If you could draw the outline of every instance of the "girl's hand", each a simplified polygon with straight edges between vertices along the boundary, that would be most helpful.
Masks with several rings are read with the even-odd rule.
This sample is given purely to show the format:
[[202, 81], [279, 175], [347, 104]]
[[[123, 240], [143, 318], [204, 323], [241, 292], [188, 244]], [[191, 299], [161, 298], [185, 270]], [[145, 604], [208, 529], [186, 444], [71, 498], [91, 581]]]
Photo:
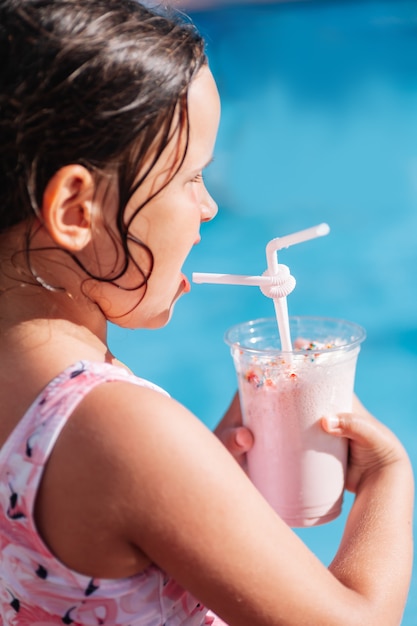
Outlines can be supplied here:
[[323, 418], [322, 423], [324, 429], [332, 435], [350, 438], [348, 469], [346, 483], [346, 490], [356, 493], [361, 483], [371, 474], [387, 466], [400, 461], [409, 463], [408, 458], [402, 445], [392, 432], [369, 413], [355, 396], [352, 413], [343, 413], [338, 416], [338, 422], [333, 424], [330, 420]]
[[238, 393], [236, 393], [229, 407], [220, 423], [216, 428], [214, 432], [223, 444], [242, 467], [245, 467], [246, 457], [246, 453], [252, 448], [254, 439], [251, 431], [246, 427], [242, 425], [242, 418], [239, 397]]

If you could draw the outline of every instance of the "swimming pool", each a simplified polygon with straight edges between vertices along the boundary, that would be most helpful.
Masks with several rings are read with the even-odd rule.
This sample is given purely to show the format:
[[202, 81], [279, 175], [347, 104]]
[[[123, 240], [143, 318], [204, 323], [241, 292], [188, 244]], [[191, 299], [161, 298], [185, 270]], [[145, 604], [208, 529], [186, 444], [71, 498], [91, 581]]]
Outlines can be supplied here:
[[[266, 270], [265, 245], [268, 240], [325, 221], [331, 226], [330, 236], [280, 252], [280, 261], [290, 266], [298, 285], [289, 298], [289, 314], [322, 315], [346, 318], [366, 326], [368, 336], [358, 360], [357, 392], [366, 405], [400, 436], [417, 468], [417, 275], [417, 4], [413, 1], [335, 1], [237, 5], [190, 13], [207, 40], [210, 63], [217, 80], [223, 103], [223, 114], [214, 161], [206, 173], [207, 184], [220, 205], [219, 216], [202, 228], [203, 240], [188, 259], [185, 271], [213, 271], [258, 274]], [[236, 387], [233, 365], [222, 335], [234, 323], [273, 314], [272, 304], [256, 288], [194, 285], [190, 294], [178, 302], [172, 322], [163, 330], [133, 332], [111, 328], [110, 339], [114, 352], [138, 374], [152, 379], [191, 409], [211, 427], [216, 423]], [[342, 518], [323, 527], [298, 532], [325, 564], [331, 560], [342, 531], [349, 500]], [[415, 571], [402, 626], [417, 626], [417, 575]]]

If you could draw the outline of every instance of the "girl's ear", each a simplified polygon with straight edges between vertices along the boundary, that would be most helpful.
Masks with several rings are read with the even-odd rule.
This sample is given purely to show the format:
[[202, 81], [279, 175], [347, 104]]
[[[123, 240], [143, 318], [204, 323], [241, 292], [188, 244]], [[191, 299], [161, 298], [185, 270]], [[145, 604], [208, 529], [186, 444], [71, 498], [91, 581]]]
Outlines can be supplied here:
[[71, 251], [78, 251], [82, 249], [90, 242], [92, 233], [93, 205], [95, 186], [91, 173], [83, 166], [76, 164], [72, 164], [59, 169], [50, 180], [45, 189], [41, 211], [44, 225], [52, 238], [59, 246]]

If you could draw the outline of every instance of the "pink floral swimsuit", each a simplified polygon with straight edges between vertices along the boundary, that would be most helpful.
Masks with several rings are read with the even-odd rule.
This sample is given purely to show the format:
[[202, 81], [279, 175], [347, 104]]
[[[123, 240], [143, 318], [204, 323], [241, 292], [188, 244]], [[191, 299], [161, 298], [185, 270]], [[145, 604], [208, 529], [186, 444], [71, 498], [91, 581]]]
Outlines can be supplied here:
[[149, 382], [138, 378], [122, 368], [108, 364], [81, 362], [62, 372], [44, 389], [23, 417], [0, 451], [0, 626], [47, 626], [51, 625], [96, 626], [180, 626], [225, 625], [161, 570], [153, 565], [138, 575], [119, 580], [93, 579], [70, 570], [54, 557], [38, 534], [33, 517], [35, 499], [46, 462], [61, 431], [77, 405], [89, 391], [101, 383], [120, 380], [166, 392]]

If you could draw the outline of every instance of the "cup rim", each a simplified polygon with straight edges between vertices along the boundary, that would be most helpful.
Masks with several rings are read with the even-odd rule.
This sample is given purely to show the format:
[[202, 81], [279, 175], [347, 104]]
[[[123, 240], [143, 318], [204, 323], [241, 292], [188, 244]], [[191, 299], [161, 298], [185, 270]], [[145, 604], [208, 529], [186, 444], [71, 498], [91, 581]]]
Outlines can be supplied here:
[[[311, 350], [303, 349], [295, 349], [291, 351], [285, 351], [280, 348], [274, 348], [262, 349], [254, 347], [243, 346], [237, 341], [230, 340], [230, 335], [240, 327], [248, 327], [268, 323], [278, 324], [276, 318], [272, 317], [265, 317], [257, 318], [238, 323], [230, 327], [224, 334], [224, 342], [232, 348], [239, 348], [246, 353], [261, 354], [304, 355], [312, 352]], [[354, 322], [341, 318], [337, 318], [325, 316], [319, 316], [300, 315], [296, 316], [289, 316], [289, 321], [295, 320], [318, 321], [339, 324], [344, 324], [356, 331], [356, 338], [349, 343], [344, 343], [340, 345], [329, 348], [314, 348], [314, 354], [328, 353], [340, 351], [350, 351], [359, 346], [366, 338], [366, 331], [364, 327]], [[277, 336], [279, 337], [277, 326]]]

